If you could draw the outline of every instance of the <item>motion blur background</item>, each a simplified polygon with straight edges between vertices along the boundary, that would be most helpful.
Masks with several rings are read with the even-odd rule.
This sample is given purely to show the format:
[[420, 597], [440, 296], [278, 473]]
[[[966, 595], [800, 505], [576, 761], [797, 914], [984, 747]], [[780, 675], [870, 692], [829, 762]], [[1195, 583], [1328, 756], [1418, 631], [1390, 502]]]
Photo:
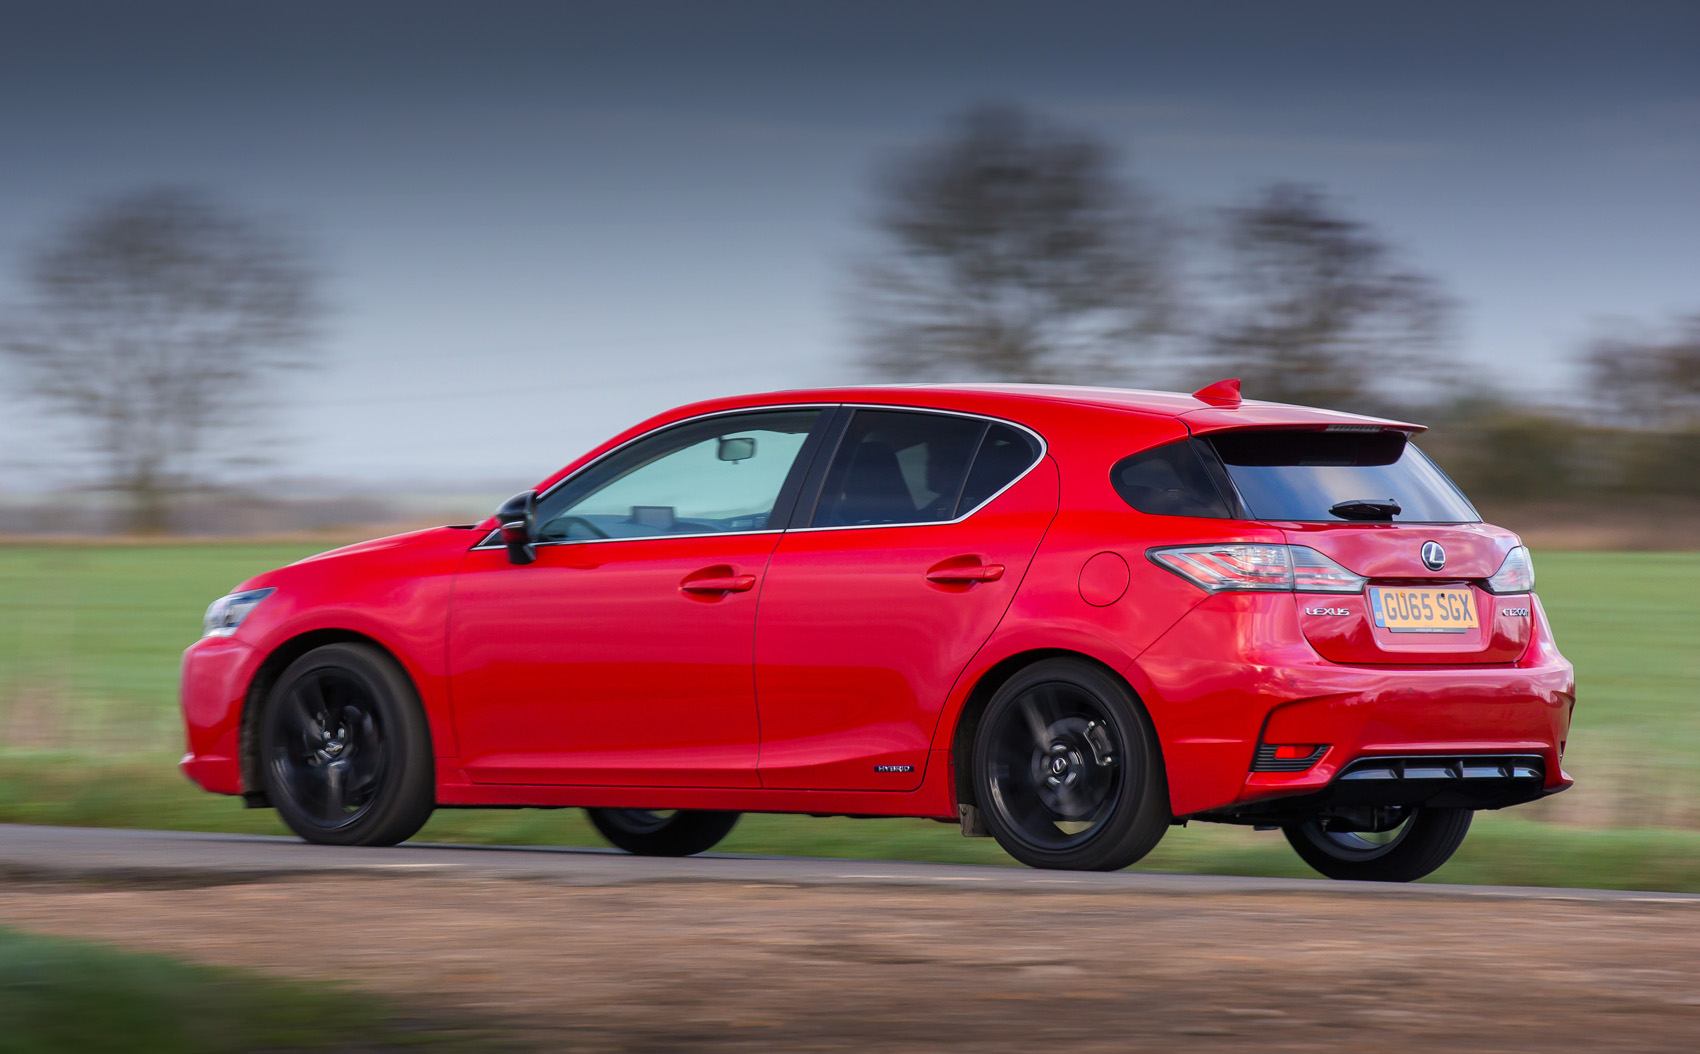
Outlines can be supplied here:
[[[1691, 706], [1700, 627], [1700, 178], [1700, 9], [1689, 3], [766, 4], [297, 3], [4, 4], [0, 15], [0, 533], [0, 819], [275, 830], [271, 817], [191, 793], [172, 772], [175, 661], [206, 603], [251, 573], [346, 540], [425, 523], [475, 519], [605, 437], [673, 404], [729, 393], [859, 381], [1022, 379], [1168, 389], [1242, 376], [1246, 395], [1369, 410], [1433, 424], [1423, 444], [1492, 519], [1522, 532], [1535, 548], [1542, 592], [1582, 684], [1571, 759], [1579, 789], [1478, 834], [1442, 876], [1700, 887], [1700, 723]], [[927, 825], [858, 827], [773, 820], [743, 826], [731, 847], [992, 859], [997, 850]], [[1285, 849], [1238, 832], [1177, 833], [1150, 866], [1292, 871]], [[571, 817], [436, 820], [437, 837], [557, 841], [588, 837]]]

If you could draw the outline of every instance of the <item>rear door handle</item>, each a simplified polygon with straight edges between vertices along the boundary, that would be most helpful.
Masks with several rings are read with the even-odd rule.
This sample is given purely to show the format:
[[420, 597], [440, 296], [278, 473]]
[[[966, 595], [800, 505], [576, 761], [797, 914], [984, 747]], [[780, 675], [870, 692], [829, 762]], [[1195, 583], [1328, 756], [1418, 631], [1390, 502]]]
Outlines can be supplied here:
[[961, 583], [988, 582], [998, 580], [1003, 575], [1005, 568], [1000, 563], [959, 567], [937, 568], [928, 571], [925, 576], [929, 581], [941, 583]]
[[706, 577], [691, 577], [682, 581], [679, 588], [686, 593], [732, 593], [749, 591], [756, 585], [755, 575], [725, 575]]

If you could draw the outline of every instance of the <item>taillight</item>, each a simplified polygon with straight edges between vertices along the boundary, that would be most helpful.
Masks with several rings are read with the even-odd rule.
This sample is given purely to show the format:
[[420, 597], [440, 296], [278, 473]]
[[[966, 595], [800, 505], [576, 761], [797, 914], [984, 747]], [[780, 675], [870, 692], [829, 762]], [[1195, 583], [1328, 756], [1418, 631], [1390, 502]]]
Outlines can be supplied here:
[[1534, 573], [1529, 549], [1518, 545], [1509, 552], [1498, 571], [1484, 583], [1484, 588], [1492, 594], [1514, 594], [1531, 592], [1534, 587]]
[[1351, 593], [1360, 593], [1366, 581], [1364, 577], [1355, 574], [1316, 550], [1301, 546], [1290, 546], [1289, 551], [1293, 560], [1294, 592]]
[[1322, 593], [1362, 593], [1366, 580], [1313, 549], [1301, 546], [1243, 543], [1223, 545], [1166, 547], [1148, 550], [1148, 557], [1155, 563], [1210, 592], [1259, 591]]

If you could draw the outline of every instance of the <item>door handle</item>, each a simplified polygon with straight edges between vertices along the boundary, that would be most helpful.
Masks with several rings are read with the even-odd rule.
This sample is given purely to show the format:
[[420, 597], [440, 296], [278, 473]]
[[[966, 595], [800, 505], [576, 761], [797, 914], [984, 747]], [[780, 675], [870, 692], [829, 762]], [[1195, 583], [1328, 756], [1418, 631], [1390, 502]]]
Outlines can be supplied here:
[[927, 571], [926, 578], [930, 581], [940, 583], [967, 583], [995, 581], [1002, 577], [1005, 569], [1000, 563], [957, 567], [937, 568]]
[[678, 586], [683, 591], [689, 593], [732, 593], [749, 591], [756, 585], [755, 575], [724, 575], [720, 576], [687, 578]]

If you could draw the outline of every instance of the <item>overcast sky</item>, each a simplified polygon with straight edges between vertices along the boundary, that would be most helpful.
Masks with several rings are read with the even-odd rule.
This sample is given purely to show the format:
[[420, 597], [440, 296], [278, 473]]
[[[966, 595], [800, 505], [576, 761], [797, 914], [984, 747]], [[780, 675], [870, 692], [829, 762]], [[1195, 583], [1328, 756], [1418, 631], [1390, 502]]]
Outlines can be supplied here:
[[[962, 109], [982, 101], [1018, 102], [1106, 139], [1178, 218], [1195, 223], [1273, 179], [1317, 181], [1461, 299], [1460, 352], [1473, 368], [1538, 394], [1562, 391], [1581, 342], [1612, 317], [1655, 324], [1700, 308], [1700, 3], [1532, 3], [840, 4], [292, 3], [0, 4], [0, 300], [22, 252], [95, 198], [153, 183], [206, 185], [239, 206], [296, 226], [317, 248], [335, 310], [323, 345], [326, 368], [293, 387], [276, 472], [422, 485], [531, 483], [601, 438], [658, 409], [700, 396], [857, 379], [845, 313], [845, 264], [862, 243], [870, 174], [890, 155], [936, 135]], [[67, 468], [29, 405], [0, 391], [0, 490], [43, 486]]]

